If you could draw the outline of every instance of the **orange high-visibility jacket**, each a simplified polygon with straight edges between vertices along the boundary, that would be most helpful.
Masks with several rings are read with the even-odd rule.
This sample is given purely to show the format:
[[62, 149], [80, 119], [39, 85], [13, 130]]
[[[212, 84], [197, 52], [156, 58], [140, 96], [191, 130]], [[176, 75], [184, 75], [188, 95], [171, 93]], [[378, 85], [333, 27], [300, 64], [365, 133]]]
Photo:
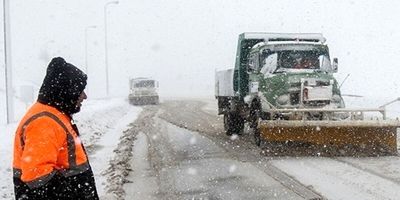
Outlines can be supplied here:
[[73, 176], [83, 172], [90, 168], [88, 161], [87, 156], [80, 139], [77, 130], [71, 122], [71, 118], [59, 111], [55, 108], [38, 102], [36, 102], [28, 111], [21, 121], [16, 131], [14, 143], [14, 150], [13, 169], [14, 177], [20, 178], [24, 182], [31, 188], [37, 188], [47, 183], [56, 173], [60, 173], [65, 177]]

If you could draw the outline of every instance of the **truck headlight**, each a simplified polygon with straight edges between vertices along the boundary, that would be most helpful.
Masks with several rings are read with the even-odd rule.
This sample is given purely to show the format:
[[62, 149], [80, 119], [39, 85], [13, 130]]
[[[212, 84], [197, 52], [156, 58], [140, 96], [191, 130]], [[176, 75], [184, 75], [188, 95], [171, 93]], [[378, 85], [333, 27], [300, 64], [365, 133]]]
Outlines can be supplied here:
[[336, 94], [332, 96], [332, 102], [338, 105], [338, 108], [343, 108], [345, 107], [344, 102], [341, 96]]
[[290, 99], [288, 94], [284, 94], [284, 95], [279, 96], [276, 101], [277, 101], [277, 103], [281, 105], [285, 105], [289, 103], [289, 99]]
[[335, 103], [340, 103], [341, 99], [341, 97], [340, 96], [335, 94], [335, 95], [332, 96], [332, 101]]

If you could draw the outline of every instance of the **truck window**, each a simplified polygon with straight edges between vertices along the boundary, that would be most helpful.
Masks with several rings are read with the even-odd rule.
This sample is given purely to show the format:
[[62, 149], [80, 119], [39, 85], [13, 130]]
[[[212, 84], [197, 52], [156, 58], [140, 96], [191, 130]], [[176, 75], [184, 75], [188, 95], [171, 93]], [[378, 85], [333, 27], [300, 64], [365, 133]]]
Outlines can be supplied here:
[[319, 60], [320, 52], [318, 51], [282, 51], [278, 53], [278, 68], [297, 69], [319, 69]]
[[320, 55], [319, 57], [319, 61], [320, 69], [324, 71], [331, 72], [333, 71], [332, 66], [329, 59], [326, 55]]
[[262, 60], [262, 67], [260, 71], [261, 73], [265, 74], [272, 73], [276, 70], [277, 66], [277, 58], [278, 54], [276, 53], [272, 53], [274, 54], [270, 54]]
[[153, 80], [147, 80], [143, 81], [135, 82], [134, 85], [135, 88], [150, 87], [154, 87], [155, 85]]

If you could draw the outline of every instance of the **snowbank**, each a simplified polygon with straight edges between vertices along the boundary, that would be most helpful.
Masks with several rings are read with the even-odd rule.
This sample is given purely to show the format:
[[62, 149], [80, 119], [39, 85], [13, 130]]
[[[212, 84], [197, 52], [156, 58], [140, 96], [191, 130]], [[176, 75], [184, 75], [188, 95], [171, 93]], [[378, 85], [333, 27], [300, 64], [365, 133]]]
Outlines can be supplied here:
[[[106, 177], [102, 177], [102, 172], [108, 167], [110, 158], [114, 155], [113, 151], [118, 143], [122, 131], [125, 130], [129, 123], [133, 122], [136, 118], [138, 113], [140, 113], [141, 108], [132, 106], [124, 99], [121, 98], [115, 99], [89, 100], [84, 102], [81, 112], [74, 116], [75, 122], [78, 126], [80, 131], [81, 137], [88, 151], [91, 163], [96, 179], [97, 188], [100, 196], [104, 196], [104, 189], [106, 186]], [[0, 134], [0, 199], [13, 199], [12, 168], [12, 153], [14, 134], [17, 124], [17, 123], [6, 125], [0, 125], [0, 130], [2, 130]]]

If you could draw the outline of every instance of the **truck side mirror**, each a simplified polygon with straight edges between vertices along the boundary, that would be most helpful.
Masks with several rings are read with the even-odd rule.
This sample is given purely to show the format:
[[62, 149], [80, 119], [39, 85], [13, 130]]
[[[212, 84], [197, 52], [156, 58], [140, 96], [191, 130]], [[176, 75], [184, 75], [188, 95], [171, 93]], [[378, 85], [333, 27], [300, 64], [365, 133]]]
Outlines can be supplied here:
[[333, 60], [332, 67], [333, 73], [339, 72], [338, 71], [338, 58], [334, 58]]

